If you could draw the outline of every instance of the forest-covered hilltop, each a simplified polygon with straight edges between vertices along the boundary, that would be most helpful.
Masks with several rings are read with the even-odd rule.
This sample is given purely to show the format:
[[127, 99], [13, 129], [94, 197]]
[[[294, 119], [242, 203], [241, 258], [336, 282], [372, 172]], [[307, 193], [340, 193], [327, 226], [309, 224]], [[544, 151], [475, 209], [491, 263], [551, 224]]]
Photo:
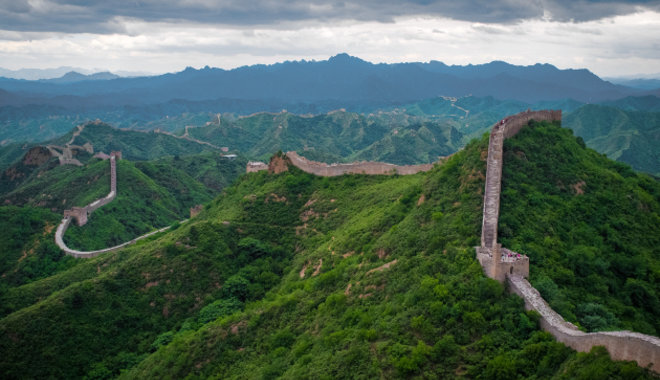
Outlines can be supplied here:
[[[0, 298], [0, 371], [7, 377], [170, 378], [293, 378], [460, 377], [496, 379], [511, 378], [644, 378], [652, 376], [633, 363], [613, 362], [602, 348], [586, 354], [573, 351], [539, 329], [535, 313], [525, 312], [521, 298], [507, 294], [502, 285], [485, 277], [473, 251], [479, 240], [487, 140], [485, 135], [428, 172], [409, 176], [366, 176], [316, 177], [292, 167], [282, 174], [252, 173], [242, 177], [206, 206], [200, 215], [174, 229], [120, 251], [78, 262], [74, 267], [30, 283], [6, 287]], [[652, 334], [657, 333], [658, 254], [660, 183], [591, 151], [567, 130], [545, 123], [526, 129], [506, 142], [500, 239], [509, 247], [530, 255], [532, 281], [564, 316], [588, 330], [625, 327]], [[605, 210], [594, 209], [597, 202], [609, 202]]]

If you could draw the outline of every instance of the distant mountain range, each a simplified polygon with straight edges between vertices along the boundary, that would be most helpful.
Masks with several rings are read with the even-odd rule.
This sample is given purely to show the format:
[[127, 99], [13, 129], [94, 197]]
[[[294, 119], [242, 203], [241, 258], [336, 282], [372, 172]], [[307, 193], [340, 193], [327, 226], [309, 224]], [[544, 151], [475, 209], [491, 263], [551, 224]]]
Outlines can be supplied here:
[[[72, 72], [88, 76], [93, 76], [94, 74], [107, 72], [109, 70], [92, 70], [68, 66], [63, 66], [55, 68], [43, 69], [26, 68], [15, 70], [8, 69], [0, 67], [0, 77], [25, 80], [47, 80], [60, 78]], [[153, 73], [144, 72], [119, 70], [120, 71], [113, 71], [113, 74], [119, 77], [132, 77], [154, 75]]]
[[120, 78], [120, 76], [114, 74], [109, 72], [101, 72], [87, 75], [79, 73], [75, 71], [71, 71], [58, 78], [48, 79], [43, 79], [39, 81], [50, 83], [71, 83], [85, 81], [93, 81], [108, 80]]
[[181, 72], [157, 76], [129, 78], [88, 77], [84, 80], [70, 80], [81, 77], [71, 74], [58, 80], [34, 81], [1, 78], [0, 83], [0, 105], [46, 104], [71, 108], [155, 104], [174, 100], [203, 101], [230, 99], [239, 102], [252, 101], [282, 104], [301, 103], [338, 102], [341, 106], [348, 107], [369, 104], [387, 105], [407, 103], [438, 96], [492, 96], [498, 99], [510, 99], [529, 102], [570, 98], [584, 102], [597, 102], [635, 95], [660, 94], [660, 89], [642, 90], [606, 82], [586, 69], [574, 70], [561, 70], [549, 64], [538, 64], [531, 66], [518, 66], [498, 61], [479, 65], [449, 66], [437, 61], [421, 63], [374, 64], [346, 54], [339, 54], [325, 61], [290, 61], [269, 65], [256, 65], [227, 70], [206, 67], [201, 69], [188, 68]]

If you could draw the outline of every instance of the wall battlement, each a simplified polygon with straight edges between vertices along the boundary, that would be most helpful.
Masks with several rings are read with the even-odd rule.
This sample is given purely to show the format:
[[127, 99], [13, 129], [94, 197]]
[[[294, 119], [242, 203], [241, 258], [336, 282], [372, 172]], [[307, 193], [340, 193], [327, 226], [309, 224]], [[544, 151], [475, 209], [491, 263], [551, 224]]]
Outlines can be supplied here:
[[338, 176], [346, 174], [392, 175], [390, 174], [408, 175], [431, 170], [434, 164], [408, 165], [396, 165], [387, 163], [362, 161], [364, 162], [327, 164], [309, 160], [299, 155], [294, 151], [286, 152], [286, 156], [293, 165], [306, 172], [320, 176]]
[[262, 162], [254, 161], [249, 161], [246, 166], [246, 173], [257, 172], [263, 170], [268, 170], [268, 165]]
[[[64, 210], [64, 217], [56, 230], [55, 241], [59, 248], [63, 250], [66, 254], [78, 258], [89, 258], [94, 257], [102, 253], [114, 251], [129, 245], [160, 232], [170, 229], [171, 225], [145, 234], [129, 241], [115, 246], [93, 251], [82, 251], [71, 249], [64, 243], [63, 236], [74, 218], [80, 226], [84, 225], [87, 221], [88, 215], [95, 210], [109, 203], [115, 199], [117, 193], [116, 188], [117, 184], [116, 165], [116, 161], [122, 159], [122, 153], [119, 151], [114, 151], [107, 155], [101, 153], [94, 156], [98, 158], [110, 160], [111, 176], [110, 192], [106, 197], [96, 200], [88, 205], [83, 207], [74, 207], [70, 210]], [[181, 221], [184, 224], [187, 220]]]
[[528, 310], [534, 310], [540, 314], [540, 324], [543, 329], [551, 333], [557, 340], [578, 351], [589, 352], [593, 346], [605, 346], [613, 360], [634, 360], [641, 366], [650, 368], [660, 374], [660, 338], [628, 331], [621, 331], [586, 333], [581, 331], [574, 325], [566, 321], [545, 302], [538, 291], [525, 279], [529, 274], [529, 258], [502, 247], [497, 241], [497, 228], [499, 213], [503, 158], [503, 140], [515, 135], [532, 120], [541, 121], [561, 121], [561, 111], [546, 110], [544, 111], [529, 111], [510, 116], [495, 124], [492, 129], [489, 141], [481, 239], [481, 246], [476, 247], [476, 255], [486, 275], [500, 282], [507, 282], [510, 291], [522, 297]]
[[[477, 257], [488, 276], [502, 282], [506, 281], [506, 274], [515, 274], [527, 278], [529, 274], [529, 257], [501, 248], [497, 241], [503, 161], [503, 148], [504, 140], [515, 135], [532, 120], [541, 121], [561, 121], [561, 110], [528, 111], [509, 116], [495, 124], [492, 128], [489, 140], [482, 224], [481, 246], [477, 248]], [[511, 258], [511, 252], [515, 260], [501, 260], [505, 258]], [[506, 253], [502, 257], [502, 251]]]
[[[63, 216], [64, 217], [56, 233], [56, 242], [59, 247], [68, 254], [79, 251], [70, 250], [63, 242], [63, 237], [67, 229], [70, 224], [71, 220], [75, 219], [78, 226], [82, 226], [86, 224], [91, 213], [97, 209], [109, 203], [115, 199], [117, 193], [116, 188], [117, 179], [116, 174], [116, 160], [121, 158], [121, 152], [113, 152], [108, 157], [110, 161], [110, 172], [111, 176], [110, 185], [110, 192], [103, 198], [98, 199], [83, 207], [72, 207], [72, 209], [64, 210]], [[104, 159], [102, 155], [100, 158]]]
[[586, 333], [578, 330], [576, 326], [566, 321], [548, 305], [537, 290], [525, 279], [519, 276], [508, 276], [509, 290], [525, 299], [525, 309], [534, 310], [540, 314], [540, 324], [543, 329], [551, 333], [557, 340], [578, 351], [588, 352], [595, 346], [605, 346], [613, 360], [629, 360], [636, 361], [640, 366], [645, 367], [649, 366], [656, 373], [660, 372], [660, 338], [629, 331], [619, 331]]

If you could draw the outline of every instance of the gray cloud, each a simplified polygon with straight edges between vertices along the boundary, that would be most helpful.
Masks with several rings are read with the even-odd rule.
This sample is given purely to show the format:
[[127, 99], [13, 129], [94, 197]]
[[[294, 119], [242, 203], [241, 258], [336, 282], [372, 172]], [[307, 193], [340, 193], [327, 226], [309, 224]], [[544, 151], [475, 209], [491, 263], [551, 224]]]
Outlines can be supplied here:
[[25, 0], [0, 0], [0, 29], [20, 31], [52, 32], [125, 33], [121, 18], [137, 19], [152, 22], [161, 21], [228, 25], [237, 26], [271, 26], [302, 22], [331, 22], [345, 20], [392, 22], [395, 17], [406, 16], [441, 16], [458, 20], [485, 23], [512, 23], [528, 19], [537, 19], [550, 16], [553, 20], [581, 22], [634, 12], [641, 8], [660, 11], [660, 3], [656, 0], [428, 0], [334, 0], [330, 1], [314, 0], [187, 0], [183, 1], [169, 0], [43, 0], [38, 2]]

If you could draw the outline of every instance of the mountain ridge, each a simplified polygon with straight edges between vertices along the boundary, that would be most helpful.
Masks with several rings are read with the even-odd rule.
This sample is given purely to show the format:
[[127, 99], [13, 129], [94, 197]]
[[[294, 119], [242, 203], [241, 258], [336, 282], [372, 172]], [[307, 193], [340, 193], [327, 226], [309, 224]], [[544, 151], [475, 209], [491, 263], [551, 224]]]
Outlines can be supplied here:
[[[189, 67], [180, 72], [148, 77], [122, 78], [99, 81], [93, 80], [61, 84], [0, 79], [0, 88], [19, 94], [37, 96], [43, 104], [51, 104], [53, 96], [88, 96], [100, 104], [117, 105], [132, 103], [143, 104], [168, 101], [177, 98], [199, 101], [227, 97], [246, 100], [269, 99], [291, 102], [301, 101], [314, 102], [341, 99], [345, 101], [379, 101], [410, 102], [436, 96], [492, 95], [499, 98], [531, 101], [548, 100], [571, 97], [577, 100], [592, 102], [650, 93], [604, 81], [586, 69], [572, 70], [561, 70], [549, 64], [538, 64], [530, 66], [517, 66], [498, 61], [480, 65], [462, 66], [448, 66], [434, 61], [427, 63], [413, 62], [409, 63], [375, 64], [344, 54], [338, 54], [324, 61], [290, 61], [268, 65], [244, 66], [229, 70], [206, 67], [198, 70]], [[547, 87], [542, 92], [540, 86]]]

